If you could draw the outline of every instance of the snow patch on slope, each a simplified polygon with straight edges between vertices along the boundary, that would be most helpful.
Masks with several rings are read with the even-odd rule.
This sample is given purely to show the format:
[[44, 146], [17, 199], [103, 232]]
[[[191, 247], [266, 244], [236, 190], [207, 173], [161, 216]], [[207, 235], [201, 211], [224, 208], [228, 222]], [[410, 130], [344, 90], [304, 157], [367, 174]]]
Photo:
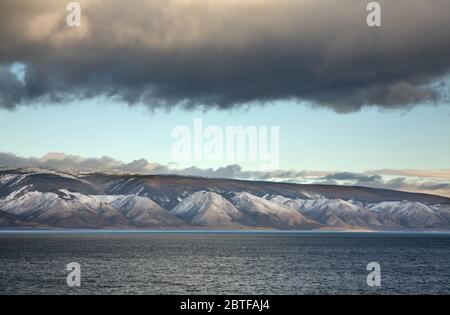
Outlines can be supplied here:
[[171, 212], [176, 215], [195, 224], [222, 227], [239, 226], [239, 222], [244, 216], [230, 202], [220, 195], [216, 193], [203, 191], [199, 191], [192, 194], [180, 202]]
[[422, 203], [416, 202], [402, 201], [404, 202], [383, 202], [376, 204], [368, 205], [368, 209], [378, 214], [382, 217], [386, 218], [404, 227], [413, 228], [425, 228], [443, 226], [448, 225], [449, 222], [444, 218], [440, 216], [430, 207]]
[[254, 220], [256, 225], [265, 226], [270, 226], [280, 228], [296, 228], [317, 227], [320, 225], [316, 222], [307, 218], [299, 212], [291, 208], [270, 201], [260, 197], [255, 196], [249, 193], [243, 192], [241, 193], [237, 193], [232, 199], [233, 204], [242, 212]]

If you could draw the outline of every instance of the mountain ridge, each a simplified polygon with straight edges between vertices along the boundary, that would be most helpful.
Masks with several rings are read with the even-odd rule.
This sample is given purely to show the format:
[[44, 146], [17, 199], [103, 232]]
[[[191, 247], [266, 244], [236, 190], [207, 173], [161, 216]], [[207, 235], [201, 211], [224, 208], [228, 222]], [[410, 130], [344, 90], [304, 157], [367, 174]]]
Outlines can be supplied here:
[[[412, 201], [417, 199], [426, 200], [430, 202], [450, 204], [450, 197], [432, 194], [405, 191], [382, 188], [377, 188], [361, 186], [338, 185], [324, 184], [307, 184], [293, 183], [238, 179], [193, 176], [189, 176], [174, 174], [139, 174], [120, 172], [117, 174], [113, 174], [102, 172], [95, 172], [81, 171], [83, 172], [53, 170], [36, 168], [16, 168], [12, 169], [0, 169], [0, 176], [5, 173], [31, 175], [29, 174], [43, 175], [70, 176], [79, 179], [97, 177], [107, 178], [103, 180], [109, 181], [113, 178], [120, 179], [153, 180], [156, 182], [172, 181], [202, 181], [210, 183], [215, 183], [220, 182], [224, 184], [229, 183], [240, 184], [248, 186], [261, 186], [270, 187], [277, 186], [281, 189], [298, 188], [302, 188], [304, 192], [311, 191], [318, 193], [322, 192], [330, 195], [337, 194], [348, 193], [352, 191], [360, 191], [366, 193], [369, 198], [371, 194], [383, 193], [383, 201], [402, 201], [397, 197], [402, 195], [404, 200], [408, 200]], [[391, 199], [393, 200], [386, 200], [386, 198]]]
[[348, 229], [420, 229], [425, 228], [450, 229], [450, 198], [432, 195], [363, 187], [301, 184], [194, 177], [174, 175], [145, 175], [90, 173], [72, 173], [38, 169], [0, 170], [0, 226], [39, 226], [79, 228], [182, 228], [285, 229], [341, 228]]

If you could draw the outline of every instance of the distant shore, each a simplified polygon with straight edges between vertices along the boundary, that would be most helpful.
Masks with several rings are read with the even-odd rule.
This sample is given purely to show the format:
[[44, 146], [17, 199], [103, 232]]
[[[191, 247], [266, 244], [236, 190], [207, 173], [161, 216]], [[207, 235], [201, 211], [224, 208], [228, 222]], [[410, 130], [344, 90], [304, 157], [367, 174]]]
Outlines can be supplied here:
[[329, 233], [344, 234], [358, 233], [359, 234], [450, 234], [450, 230], [381, 230], [359, 229], [324, 229], [302, 230], [286, 230], [264, 229], [237, 229], [233, 230], [227, 229], [192, 229], [188, 230], [184, 229], [87, 229], [65, 228], [0, 228], [0, 234], [69, 234], [73, 233], [74, 234], [325, 234]]

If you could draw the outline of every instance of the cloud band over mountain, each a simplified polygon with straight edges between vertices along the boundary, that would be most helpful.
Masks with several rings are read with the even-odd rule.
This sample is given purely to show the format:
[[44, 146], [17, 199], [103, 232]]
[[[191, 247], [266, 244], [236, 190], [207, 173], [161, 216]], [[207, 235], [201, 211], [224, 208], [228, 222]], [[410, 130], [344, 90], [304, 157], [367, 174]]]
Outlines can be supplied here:
[[78, 29], [66, 26], [66, 1], [40, 0], [31, 1], [1, 0], [0, 6], [0, 106], [8, 109], [41, 102], [57, 104], [67, 100], [76, 100], [104, 96], [131, 104], [143, 103], [152, 108], [182, 106], [189, 108], [229, 108], [245, 104], [263, 104], [270, 101], [289, 99], [331, 108], [338, 112], [353, 112], [365, 106], [378, 106], [384, 108], [405, 108], [416, 104], [443, 102], [448, 88], [444, 83], [450, 68], [450, 2], [446, 0], [382, 0], [382, 27], [370, 29], [366, 23], [368, 1], [342, 0], [138, 0], [126, 3], [118, 0], [80, 0], [82, 11], [82, 25]]
[[0, 152], [0, 168], [20, 168], [33, 167], [71, 171], [106, 172], [119, 172], [148, 175], [164, 175], [171, 174], [176, 175], [232, 179], [287, 182], [311, 184], [354, 185], [368, 187], [428, 193], [450, 197], [450, 169], [436, 170], [376, 170], [359, 173], [300, 170], [246, 171], [239, 165], [231, 165], [214, 169], [202, 169], [194, 166], [182, 169], [170, 167], [156, 163], [151, 163], [144, 159], [137, 160], [127, 163], [119, 161], [109, 157], [93, 158], [86, 158], [79, 156], [66, 155], [62, 153], [50, 153], [41, 158], [32, 157], [26, 158], [9, 153]]

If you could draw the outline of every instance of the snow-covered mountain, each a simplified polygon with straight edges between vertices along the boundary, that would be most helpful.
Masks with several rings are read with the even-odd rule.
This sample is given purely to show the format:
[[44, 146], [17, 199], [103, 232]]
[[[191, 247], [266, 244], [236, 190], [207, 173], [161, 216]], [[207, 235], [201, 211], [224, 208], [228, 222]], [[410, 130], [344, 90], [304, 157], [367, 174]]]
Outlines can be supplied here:
[[313, 220], [307, 218], [302, 214], [300, 212], [288, 207], [275, 203], [263, 198], [255, 196], [246, 192], [238, 193], [231, 199], [235, 206], [253, 220], [255, 226], [276, 228], [281, 229], [308, 229], [320, 227], [320, 224]]
[[125, 227], [129, 226], [144, 227], [170, 227], [181, 226], [185, 223], [147, 198], [133, 195], [124, 196], [118, 195], [85, 195], [63, 189], [56, 192], [50, 192], [44, 193], [36, 191], [25, 192], [30, 187], [26, 186], [12, 193], [5, 198], [0, 200], [0, 207], [1, 211], [11, 216], [15, 216], [25, 222], [31, 222], [45, 226], [66, 227]]
[[35, 169], [0, 170], [0, 226], [7, 227], [25, 226], [40, 227], [101, 228], [172, 228], [195, 229], [199, 228], [266, 229], [312, 229], [316, 228], [371, 229], [450, 229], [450, 199], [445, 197], [368, 188], [318, 185], [304, 185], [174, 176], [140, 176], [121, 174], [96, 174], [52, 171]]
[[382, 221], [386, 221], [393, 222], [393, 225], [408, 228], [422, 228], [443, 227], [448, 226], [449, 222], [442, 214], [437, 211], [433, 210], [433, 208], [419, 202], [413, 202], [404, 201], [400, 202], [383, 202], [367, 206], [368, 209], [378, 215]]
[[353, 202], [339, 199], [328, 199], [321, 197], [314, 199], [290, 199], [280, 196], [273, 196], [270, 200], [279, 203], [296, 210], [306, 216], [315, 220], [323, 225], [330, 227], [345, 228], [359, 227], [363, 228], [374, 227], [382, 229], [383, 225], [378, 219], [376, 215], [371, 211], [357, 204], [351, 203]]
[[196, 224], [204, 226], [229, 227], [237, 227], [244, 226], [245, 221], [245, 215], [234, 207], [232, 203], [220, 195], [213, 192], [200, 191], [190, 195], [179, 203], [171, 212], [172, 213], [193, 224]]
[[450, 228], [450, 206], [438, 204], [432, 205], [427, 205], [419, 202], [403, 201], [391, 201], [372, 204], [368, 204], [351, 200], [329, 199], [321, 197], [316, 199], [291, 199], [278, 195], [269, 197], [270, 200], [297, 210], [307, 216], [326, 226], [344, 228], [353, 228], [357, 227], [366, 228], [377, 228], [375, 229], [389, 228], [393, 229], [398, 228], [418, 229], [435, 228]]

